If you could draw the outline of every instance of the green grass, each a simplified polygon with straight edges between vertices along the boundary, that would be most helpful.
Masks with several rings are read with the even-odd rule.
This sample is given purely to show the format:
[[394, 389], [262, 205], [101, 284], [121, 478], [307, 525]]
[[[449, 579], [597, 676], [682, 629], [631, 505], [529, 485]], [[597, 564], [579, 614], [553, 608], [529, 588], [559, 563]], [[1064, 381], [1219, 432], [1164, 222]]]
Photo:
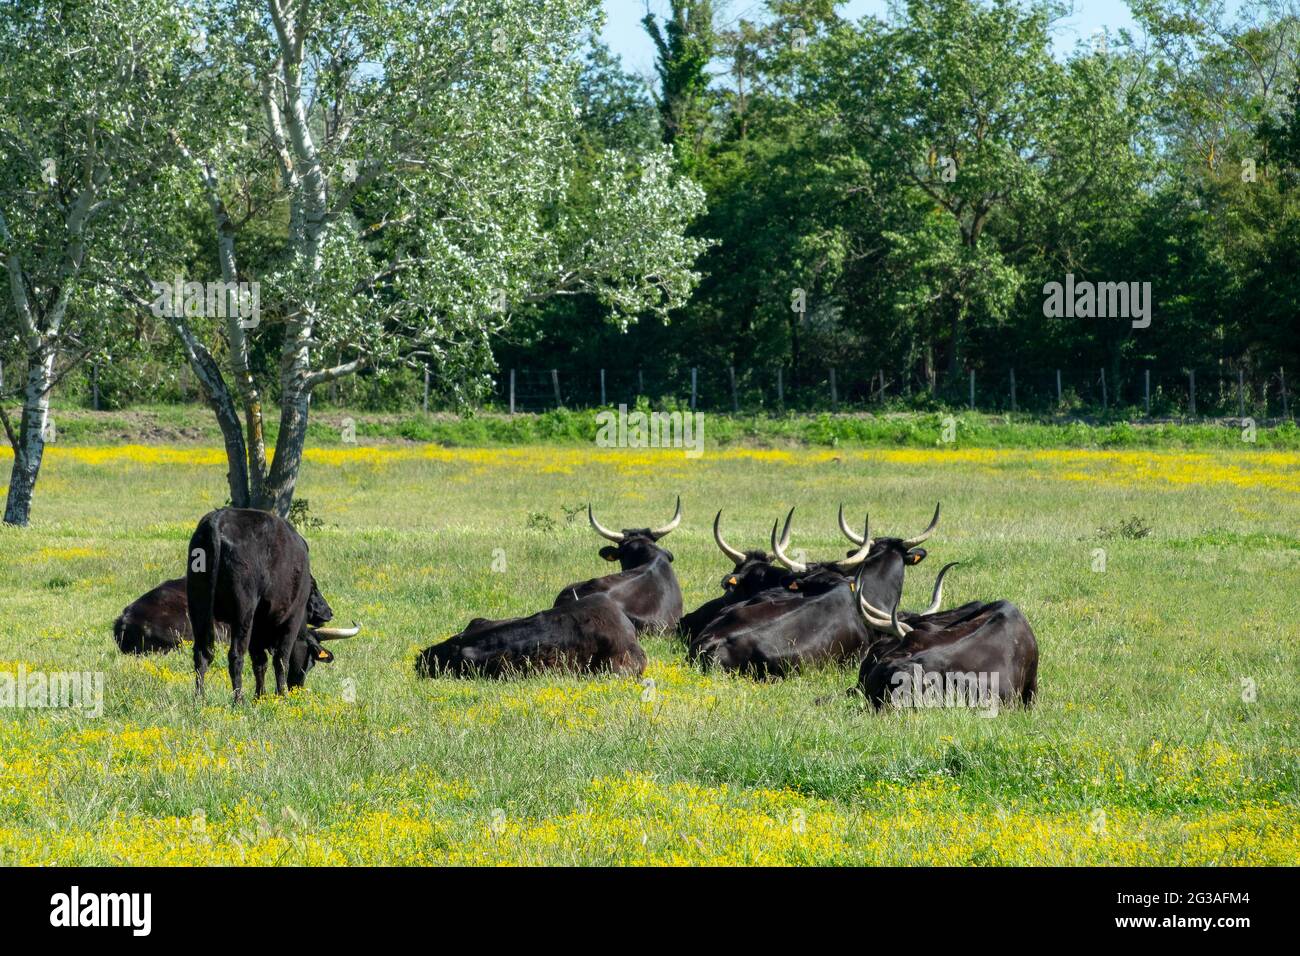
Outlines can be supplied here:
[[[1119, 410], [1105, 420], [1030, 415], [991, 415], [957, 409], [931, 412], [902, 411], [733, 415], [705, 412], [705, 439], [712, 448], [742, 445], [832, 447], [930, 447], [951, 443], [966, 446], [1000, 448], [1237, 448], [1247, 444], [1262, 448], [1300, 450], [1300, 430], [1293, 421], [1258, 425], [1251, 440], [1244, 440], [1243, 428], [1234, 419], [1193, 421], [1127, 421]], [[471, 415], [404, 413], [390, 414], [314, 406], [310, 429], [311, 441], [323, 445], [341, 445], [342, 423], [351, 418], [357, 438], [431, 442], [454, 447], [513, 446], [536, 444], [590, 444], [597, 435], [596, 411], [563, 409], [537, 414], [482, 412]], [[91, 412], [75, 408], [55, 408], [56, 431], [61, 440], [82, 442], [163, 441], [221, 441], [214, 417], [205, 407], [196, 405], [153, 405], [123, 411]], [[270, 408], [265, 416], [268, 441], [274, 441], [279, 413]]]
[[[187, 657], [124, 660], [111, 642], [111, 621], [125, 604], [162, 579], [182, 574], [186, 539], [200, 515], [225, 500], [224, 467], [198, 460], [208, 446], [171, 446], [181, 460], [163, 464], [129, 451], [78, 447], [69, 439], [49, 456], [29, 529], [0, 531], [0, 667], [105, 673], [105, 715], [0, 708], [0, 863], [271, 863], [604, 862], [1278, 864], [1300, 859], [1300, 652], [1300, 506], [1295, 485], [1300, 456], [1246, 447], [1198, 452], [948, 454], [918, 450], [704, 454], [535, 447], [504, 451], [342, 448], [307, 460], [299, 488], [324, 526], [310, 533], [313, 569], [340, 622], [362, 621], [363, 636], [335, 645], [337, 663], [316, 667], [304, 692], [232, 709], [224, 672], [210, 677], [208, 705], [194, 705]], [[668, 540], [689, 608], [714, 595], [726, 566], [708, 531], [719, 506], [731, 544], [758, 547], [778, 514], [797, 504], [793, 543], [815, 558], [844, 552], [834, 522], [839, 501], [884, 534], [919, 531], [940, 499], [945, 516], [925, 562], [908, 575], [905, 604], [922, 605], [941, 563], [958, 559], [945, 603], [1006, 598], [1023, 608], [1042, 650], [1037, 708], [986, 719], [964, 710], [871, 714], [841, 695], [856, 672], [830, 668], [769, 684], [693, 670], [670, 635], [647, 639], [653, 688], [629, 680], [548, 675], [508, 682], [415, 679], [414, 654], [474, 617], [518, 615], [548, 605], [563, 584], [607, 570], [577, 505], [594, 500], [600, 520], [616, 527], [665, 521], [680, 492], [686, 521]], [[1093, 572], [1095, 548], [1106, 549], [1106, 571]]]

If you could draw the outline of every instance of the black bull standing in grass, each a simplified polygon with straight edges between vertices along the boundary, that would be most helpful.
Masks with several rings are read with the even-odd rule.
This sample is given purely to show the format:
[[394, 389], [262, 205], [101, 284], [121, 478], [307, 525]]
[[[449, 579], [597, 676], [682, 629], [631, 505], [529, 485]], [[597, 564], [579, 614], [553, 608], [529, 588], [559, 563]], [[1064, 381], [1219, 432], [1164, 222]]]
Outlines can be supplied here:
[[[244, 655], [251, 652], [258, 696], [264, 691], [267, 652], [273, 660], [277, 694], [285, 693], [294, 646], [308, 624], [318, 628], [333, 617], [311, 574], [307, 543], [286, 521], [265, 511], [226, 508], [213, 511], [200, 520], [190, 540], [186, 588], [194, 642], [196, 694], [204, 694], [204, 676], [215, 654], [216, 625], [223, 622], [230, 630], [229, 670], [235, 702], [243, 699], [242, 680]], [[333, 659], [318, 643], [312, 650], [320, 661]]]

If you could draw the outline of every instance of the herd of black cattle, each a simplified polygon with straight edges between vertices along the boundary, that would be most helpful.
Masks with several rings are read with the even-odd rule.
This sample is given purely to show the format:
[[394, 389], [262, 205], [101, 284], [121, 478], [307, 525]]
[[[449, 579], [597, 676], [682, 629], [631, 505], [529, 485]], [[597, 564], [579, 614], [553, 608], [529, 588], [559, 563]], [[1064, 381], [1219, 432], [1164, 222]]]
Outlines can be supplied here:
[[[679, 631], [692, 662], [759, 677], [780, 677], [812, 663], [861, 661], [857, 690], [879, 708], [907, 675], [977, 674], [990, 678], [1000, 702], [1031, 704], [1036, 692], [1038, 654], [1036, 638], [1021, 611], [1010, 602], [970, 603], [941, 612], [943, 577], [955, 563], [944, 565], [936, 579], [930, 606], [916, 613], [899, 610], [905, 570], [927, 557], [923, 544], [939, 526], [938, 506], [929, 527], [913, 538], [871, 537], [869, 521], [859, 536], [839, 513], [839, 527], [854, 546], [843, 559], [805, 564], [788, 556], [792, 508], [780, 533], [772, 527], [771, 550], [740, 551], [723, 540], [720, 510], [712, 525], [716, 544], [735, 566], [722, 579], [722, 594], [684, 616], [681, 590], [672, 566], [673, 556], [660, 542], [682, 521], [680, 497], [672, 521], [661, 527], [613, 531], [601, 525], [588, 507], [590, 525], [611, 543], [598, 552], [606, 561], [619, 563], [621, 571], [563, 587], [552, 606], [530, 616], [498, 620], [475, 618], [458, 634], [421, 652], [415, 664], [418, 675], [503, 677], [547, 669], [640, 676], [648, 660], [637, 636], [645, 631]], [[127, 607], [113, 625], [120, 651], [139, 654], [173, 651], [192, 639], [197, 693], [201, 696], [218, 637], [229, 643], [229, 671], [236, 702], [241, 699], [244, 657], [251, 656], [257, 695], [263, 694], [268, 656], [273, 664], [277, 693], [302, 685], [313, 665], [335, 659], [323, 642], [357, 635], [359, 628], [327, 628], [333, 614], [311, 575], [307, 542], [286, 522], [264, 511], [224, 508], [205, 515], [191, 536], [186, 577], [164, 582]]]

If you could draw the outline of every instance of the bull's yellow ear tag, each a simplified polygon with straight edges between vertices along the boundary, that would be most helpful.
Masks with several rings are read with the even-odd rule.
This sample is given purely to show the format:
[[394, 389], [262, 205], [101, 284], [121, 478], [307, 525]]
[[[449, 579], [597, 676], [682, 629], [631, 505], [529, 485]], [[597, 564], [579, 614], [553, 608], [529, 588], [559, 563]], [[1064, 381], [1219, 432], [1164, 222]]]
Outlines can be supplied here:
[[322, 662], [329, 662], [333, 660], [333, 656], [331, 652], [322, 647], [317, 649], [315, 653], [315, 660]]
[[850, 591], [852, 592], [856, 592], [856, 583], [854, 582], [850, 582], [849, 587], [850, 585]]
[[728, 579], [728, 585], [734, 586], [738, 583], [736, 578], [737, 577], [733, 576]]

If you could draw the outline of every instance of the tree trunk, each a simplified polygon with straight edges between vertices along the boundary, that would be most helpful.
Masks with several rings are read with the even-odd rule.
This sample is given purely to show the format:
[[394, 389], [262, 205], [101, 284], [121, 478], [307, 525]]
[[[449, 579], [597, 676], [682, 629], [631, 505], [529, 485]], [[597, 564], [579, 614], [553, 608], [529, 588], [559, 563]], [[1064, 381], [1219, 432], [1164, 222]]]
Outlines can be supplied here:
[[215, 361], [204, 347], [189, 352], [189, 358], [221, 430], [228, 463], [227, 479], [232, 507], [246, 508], [252, 506], [251, 484], [241, 424], [233, 398]]
[[310, 391], [303, 387], [298, 387], [290, 394], [287, 390], [282, 399], [280, 425], [270, 472], [262, 486], [262, 494], [255, 499], [254, 506], [287, 517], [293, 499], [307, 435]]
[[29, 364], [22, 416], [10, 479], [4, 519], [6, 524], [24, 527], [29, 524], [31, 504], [43, 456], [50, 390], [53, 379], [55, 354], [53, 349], [46, 349], [43, 355], [33, 356]]
[[948, 360], [946, 374], [949, 381], [956, 381], [960, 368], [959, 348], [960, 332], [964, 320], [966, 309], [966, 301], [963, 291], [961, 299], [953, 304], [950, 328], [950, 338]]
[[229, 467], [227, 477], [232, 507], [246, 508], [252, 506], [249, 475], [240, 421], [232, 399], [223, 382], [223, 390], [217, 394], [209, 393], [209, 404], [214, 412], [221, 430]]
[[[252, 507], [247, 456], [242, 427], [233, 398], [217, 363], [207, 348], [197, 338], [183, 317], [173, 316], [168, 318], [169, 324], [179, 340], [221, 429], [229, 467], [227, 476], [232, 507]], [[144, 308], [147, 303], [128, 292], [129, 296]]]
[[801, 314], [797, 313], [792, 313], [790, 320], [791, 372], [790, 388], [793, 390], [799, 386], [801, 381], [801, 347], [799, 327]]

